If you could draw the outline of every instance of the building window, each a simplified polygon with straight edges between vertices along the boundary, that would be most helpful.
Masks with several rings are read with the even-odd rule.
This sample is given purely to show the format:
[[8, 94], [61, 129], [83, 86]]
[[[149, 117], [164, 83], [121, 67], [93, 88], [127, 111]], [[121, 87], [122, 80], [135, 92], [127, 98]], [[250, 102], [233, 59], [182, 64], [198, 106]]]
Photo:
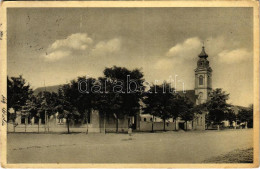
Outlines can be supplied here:
[[199, 77], [199, 85], [203, 85], [203, 76], [201, 74]]
[[146, 118], [144, 118], [144, 121], [146, 121]]

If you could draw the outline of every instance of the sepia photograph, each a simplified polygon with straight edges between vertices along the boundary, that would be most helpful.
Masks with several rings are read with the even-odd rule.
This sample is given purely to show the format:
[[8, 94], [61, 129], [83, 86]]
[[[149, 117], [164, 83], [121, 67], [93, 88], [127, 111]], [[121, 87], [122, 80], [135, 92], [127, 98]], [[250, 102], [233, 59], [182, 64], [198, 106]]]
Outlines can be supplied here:
[[1, 155], [2, 167], [76, 167], [80, 165], [90, 167], [167, 167], [185, 166], [210, 167], [255, 167], [259, 166], [259, 40], [259, 28], [258, 3], [253, 1], [242, 1], [238, 3], [224, 3], [222, 7], [220, 2], [183, 3], [177, 2], [94, 2], [52, 2], [12, 3], [4, 2], [2, 6], [1, 31], [1, 86]]

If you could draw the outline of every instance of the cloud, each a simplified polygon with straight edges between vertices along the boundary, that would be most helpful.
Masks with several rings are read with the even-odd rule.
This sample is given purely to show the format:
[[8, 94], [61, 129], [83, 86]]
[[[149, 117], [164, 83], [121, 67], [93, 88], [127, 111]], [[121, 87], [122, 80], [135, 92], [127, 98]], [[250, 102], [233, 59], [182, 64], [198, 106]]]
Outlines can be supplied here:
[[75, 33], [77, 34], [72, 34], [65, 39], [60, 40], [56, 40], [51, 46], [50, 48], [51, 50], [55, 50], [59, 48], [69, 48], [77, 50], [85, 50], [92, 44], [93, 40], [85, 33]]
[[45, 58], [46, 60], [51, 62], [56, 61], [62, 58], [69, 56], [71, 53], [70, 51], [66, 51], [56, 50], [58, 51], [54, 51], [49, 54], [45, 55]]
[[51, 61], [51, 62], [59, 60], [66, 57], [76, 51], [84, 51], [88, 50], [91, 45], [93, 41], [86, 33], [76, 33], [70, 35], [64, 39], [60, 40], [56, 40], [55, 42], [51, 44], [47, 50], [46, 55], [45, 53], [44, 57], [46, 61]]
[[169, 49], [169, 50], [166, 55], [166, 56], [171, 57], [173, 57], [181, 59], [189, 59], [193, 57], [194, 57], [194, 55], [199, 53], [201, 49], [201, 40], [197, 37], [193, 37], [185, 40], [184, 42], [176, 44], [176, 45]]
[[57, 40], [49, 46], [46, 53], [44, 55], [45, 60], [53, 62], [53, 61], [57, 61], [70, 55], [75, 56], [73, 57], [80, 55], [86, 55], [94, 57], [99, 56], [106, 56], [112, 53], [118, 52], [121, 48], [121, 40], [117, 38], [109, 39], [111, 40], [97, 42], [94, 46], [93, 43], [95, 42], [91, 39], [93, 38], [88, 37], [87, 33], [77, 33], [69, 35], [67, 38], [61, 40]]
[[238, 63], [243, 62], [247, 60], [252, 58], [252, 53], [247, 50], [248, 49], [242, 48], [237, 48], [239, 49], [229, 50], [225, 50], [221, 52], [218, 54], [218, 58], [219, 62], [226, 63]]
[[95, 56], [105, 55], [117, 52], [121, 49], [121, 40], [117, 38], [112, 39], [107, 41], [101, 41], [95, 45], [95, 47], [92, 51], [92, 55]]

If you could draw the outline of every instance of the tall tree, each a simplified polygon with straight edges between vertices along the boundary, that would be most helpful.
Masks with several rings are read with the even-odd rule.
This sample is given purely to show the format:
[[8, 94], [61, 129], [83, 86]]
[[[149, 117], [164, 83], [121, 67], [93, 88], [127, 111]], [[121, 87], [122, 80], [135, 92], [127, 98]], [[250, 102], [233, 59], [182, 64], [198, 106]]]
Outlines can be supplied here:
[[34, 100], [34, 96], [31, 96], [26, 102], [24, 106], [22, 106], [21, 114], [25, 119], [25, 133], [26, 131], [28, 121], [28, 117], [31, 120], [34, 115], [34, 114], [37, 110], [37, 109], [36, 105], [37, 106], [34, 101], [33, 98]]
[[193, 120], [195, 111], [194, 112], [194, 107], [192, 102], [186, 97], [182, 97], [182, 102], [180, 102], [180, 110], [181, 108], [180, 115], [181, 119], [185, 121], [186, 126], [186, 130], [188, 130], [188, 121], [189, 121]]
[[56, 110], [59, 114], [59, 118], [64, 118], [66, 119], [67, 129], [68, 135], [70, 132], [70, 124], [71, 120], [76, 118], [80, 116], [79, 112], [77, 111], [76, 107], [73, 106], [71, 99], [71, 93], [70, 86], [71, 85], [67, 84], [63, 86], [59, 89], [58, 96], [58, 103], [56, 107], [55, 108]]
[[[172, 107], [173, 95], [170, 89], [170, 84], [165, 83], [161, 85], [154, 85], [150, 87], [149, 91], [145, 93], [145, 98], [144, 96], [143, 101], [145, 105], [143, 109], [145, 114], [150, 114], [154, 116], [160, 117], [163, 121], [164, 124], [163, 127], [164, 132], [166, 130], [165, 128], [166, 120], [168, 120], [171, 116]], [[152, 125], [152, 132], [153, 130], [153, 123]]]
[[8, 116], [8, 121], [11, 120], [12, 120], [15, 127], [16, 111], [17, 111], [21, 110], [24, 105], [25, 107], [26, 102], [32, 94], [32, 91], [29, 84], [26, 84], [26, 80], [21, 75], [18, 77], [7, 77], [7, 106], [8, 110], [13, 107], [14, 111], [14, 114], [10, 114], [9, 111], [8, 111], [7, 118]]
[[231, 105], [227, 103], [227, 101], [229, 98], [229, 94], [227, 94], [219, 88], [216, 89], [211, 92], [210, 96], [210, 100], [208, 100], [205, 104], [206, 107], [209, 113], [209, 120], [213, 122], [218, 125], [218, 129], [219, 131], [219, 126], [222, 121], [225, 120], [225, 114], [231, 111], [230, 110]]
[[95, 109], [99, 111], [101, 117], [103, 117], [103, 123], [104, 133], [106, 133], [106, 121], [107, 117], [113, 115], [114, 108], [113, 107], [116, 103], [115, 96], [114, 98], [114, 93], [110, 92], [112, 91], [112, 83], [105, 78], [101, 77], [98, 79], [101, 84], [106, 84], [105, 87], [106, 87], [105, 91], [100, 92], [95, 94], [95, 101], [94, 105]]
[[[118, 123], [119, 119], [124, 117], [127, 116], [135, 116], [138, 111], [140, 107], [140, 100], [142, 96], [142, 91], [144, 90], [143, 83], [144, 79], [143, 78], [143, 74], [139, 69], [129, 70], [123, 67], [118, 67], [114, 66], [114, 67], [105, 69], [104, 72], [105, 79], [112, 82], [111, 88], [107, 89], [107, 92], [110, 93], [107, 98], [108, 99], [114, 98], [111, 100], [113, 104], [109, 106], [112, 108], [114, 116], [116, 119], [116, 132], [118, 132]], [[106, 102], [109, 103], [109, 101]]]
[[174, 97], [171, 98], [172, 105], [171, 103], [170, 107], [171, 105], [171, 116], [175, 122], [175, 131], [177, 128], [177, 118], [180, 117], [181, 114], [184, 110], [184, 105], [183, 107], [184, 99], [184, 98], [177, 94], [175, 94]]
[[237, 120], [237, 116], [236, 115], [232, 109], [231, 109], [226, 113], [225, 114], [225, 118], [229, 123], [231, 128], [233, 126], [233, 122]]
[[152, 86], [149, 90], [148, 92], [144, 93], [144, 95], [142, 99], [142, 102], [145, 104], [142, 106], [143, 112], [141, 113], [145, 114], [149, 114], [152, 115], [152, 127], [151, 132], [154, 132], [154, 120], [155, 116], [159, 115], [158, 114], [156, 110], [157, 110], [156, 104], [158, 104], [157, 100], [157, 96], [155, 92], [155, 86]]
[[86, 133], [88, 133], [88, 123], [90, 116], [91, 112], [94, 108], [95, 100], [95, 93], [93, 88], [96, 80], [93, 78], [88, 77], [88, 78], [85, 76], [81, 76], [83, 77], [78, 77], [77, 80], [72, 80], [68, 85], [65, 93], [66, 95], [73, 107], [75, 107], [80, 115], [81, 116], [74, 116], [76, 121], [76, 122], [87, 123], [87, 129]]
[[237, 116], [239, 121], [241, 122], [245, 122], [245, 127], [253, 127], [253, 105], [251, 105], [247, 108], [243, 108], [239, 111]]

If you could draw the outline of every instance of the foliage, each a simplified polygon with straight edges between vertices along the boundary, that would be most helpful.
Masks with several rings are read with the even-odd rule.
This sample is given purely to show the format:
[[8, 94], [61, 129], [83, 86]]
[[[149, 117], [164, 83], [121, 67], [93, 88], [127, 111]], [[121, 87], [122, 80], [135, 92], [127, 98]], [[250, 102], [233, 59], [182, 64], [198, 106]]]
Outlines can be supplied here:
[[21, 110], [24, 105], [25, 107], [26, 102], [32, 94], [32, 91], [29, 84], [26, 84], [26, 82], [24, 78], [23, 78], [21, 74], [19, 77], [10, 77], [12, 78], [7, 77], [7, 106], [8, 110], [12, 107], [15, 111], [15, 113], [12, 115], [8, 112], [8, 120], [15, 120], [16, 116], [16, 111], [20, 110]]
[[180, 106], [182, 111], [180, 112], [180, 116], [182, 120], [184, 120], [187, 124], [187, 121], [193, 120], [194, 114], [193, 105], [187, 97], [183, 97], [182, 99], [183, 101]]
[[209, 121], [211, 121], [217, 124], [220, 124], [224, 119], [225, 121], [225, 114], [229, 112], [230, 112], [230, 107], [231, 105], [227, 103], [227, 101], [229, 98], [229, 94], [227, 94], [219, 88], [216, 89], [211, 92], [210, 96], [210, 100], [208, 100], [205, 104], [206, 107], [209, 113], [208, 117], [209, 119]]
[[146, 114], [150, 114], [154, 116], [161, 117], [159, 118], [163, 119], [164, 125], [164, 131], [165, 129], [165, 121], [171, 117], [172, 107], [173, 109], [172, 103], [173, 105], [174, 96], [170, 91], [170, 84], [165, 83], [162, 85], [154, 85], [150, 87], [149, 91], [146, 92], [144, 97], [143, 100], [142, 100], [145, 105], [143, 109], [145, 111], [142, 113]]
[[[140, 105], [140, 100], [142, 96], [142, 92], [144, 88], [143, 85], [143, 73], [139, 69], [129, 70], [124, 67], [117, 67], [115, 66], [111, 68], [105, 68], [104, 73], [105, 78], [100, 78], [101, 81], [106, 81], [107, 86], [106, 87], [106, 94], [100, 94], [101, 100], [97, 98], [97, 105], [103, 104], [100, 109], [103, 113], [102, 109], [110, 107], [108, 113], [112, 113], [112, 111], [117, 123], [116, 125], [116, 129], [118, 133], [118, 120], [126, 116], [135, 116], [139, 109]], [[132, 83], [130, 83], [130, 80], [135, 81]], [[134, 86], [134, 90], [130, 90], [133, 88]]]
[[225, 120], [228, 120], [230, 125], [233, 125], [233, 122], [236, 121], [237, 117], [233, 110], [230, 109], [226, 114], [225, 112]]
[[248, 123], [248, 127], [253, 127], [253, 105], [251, 105], [247, 108], [242, 108], [238, 113], [238, 120], [241, 122], [246, 122]]
[[72, 99], [70, 93], [71, 95], [70, 90], [71, 92], [70, 84], [68, 84], [63, 86], [59, 89], [58, 96], [58, 103], [56, 107], [55, 106], [55, 110], [59, 113], [59, 117], [62, 118], [66, 118], [67, 127], [68, 131], [69, 134], [70, 132], [69, 128], [70, 124], [70, 120], [75, 118], [75, 117], [80, 115], [76, 110], [76, 108], [72, 105], [71, 100]]

